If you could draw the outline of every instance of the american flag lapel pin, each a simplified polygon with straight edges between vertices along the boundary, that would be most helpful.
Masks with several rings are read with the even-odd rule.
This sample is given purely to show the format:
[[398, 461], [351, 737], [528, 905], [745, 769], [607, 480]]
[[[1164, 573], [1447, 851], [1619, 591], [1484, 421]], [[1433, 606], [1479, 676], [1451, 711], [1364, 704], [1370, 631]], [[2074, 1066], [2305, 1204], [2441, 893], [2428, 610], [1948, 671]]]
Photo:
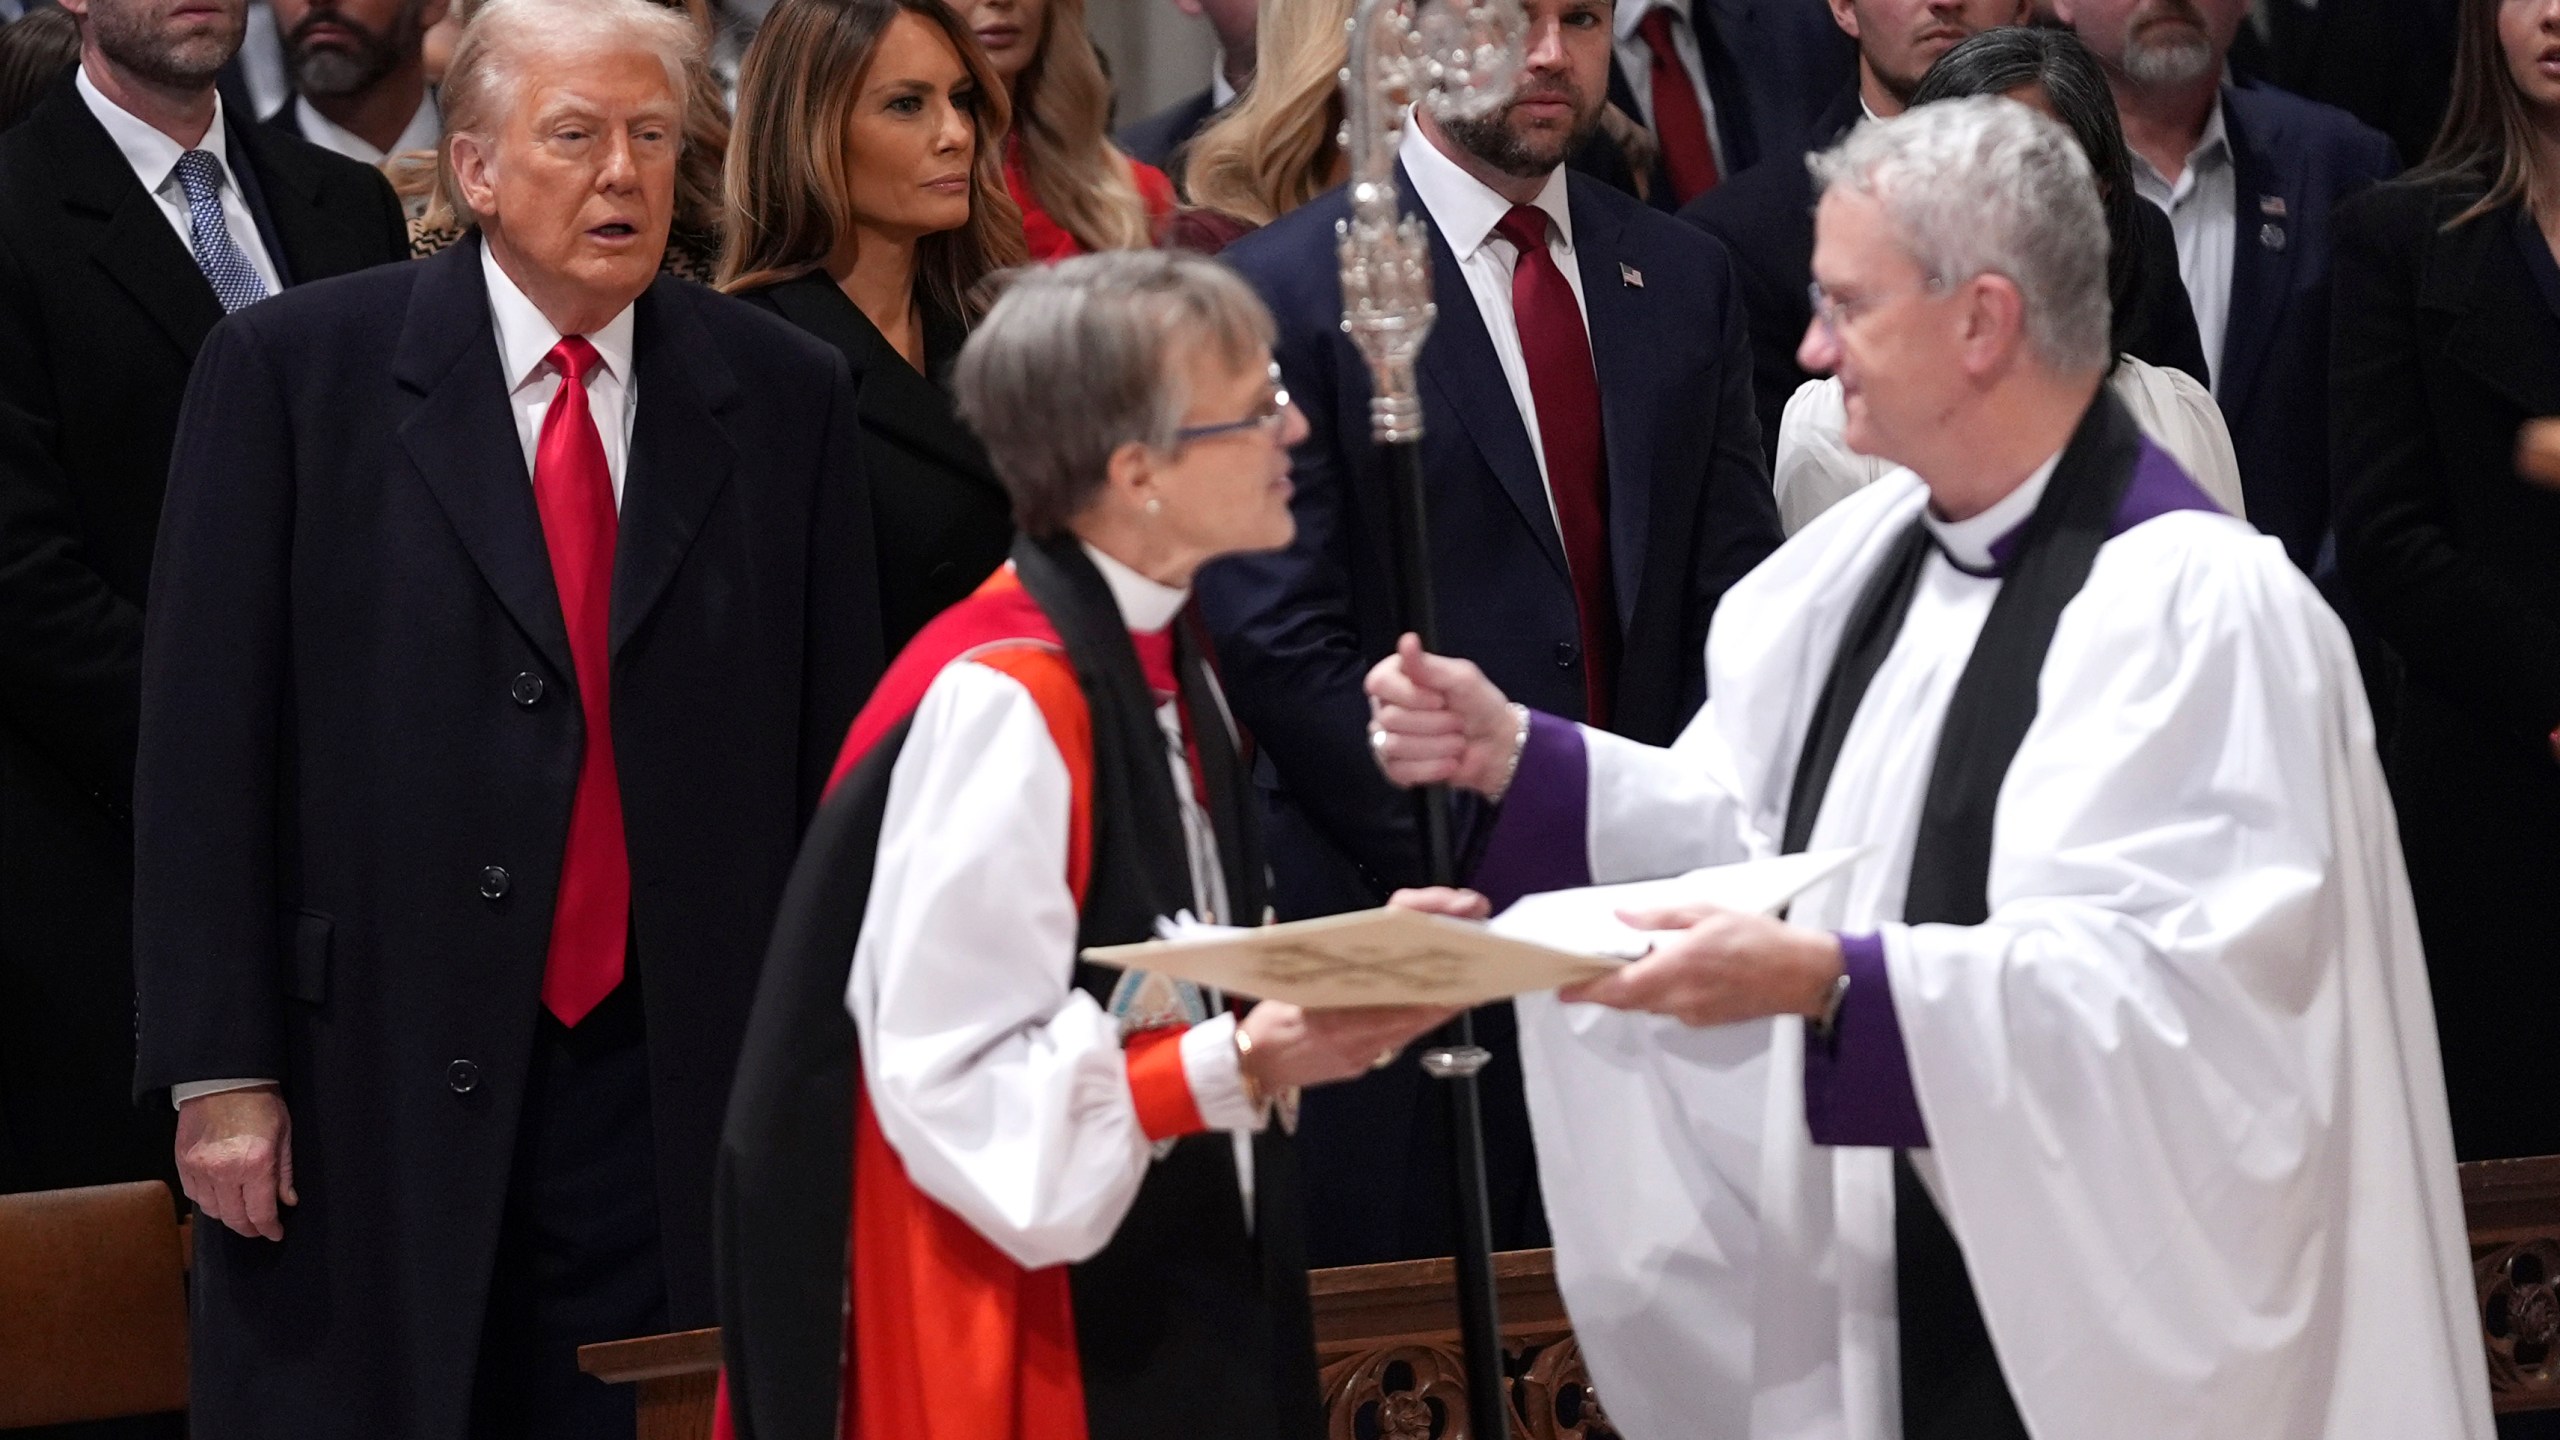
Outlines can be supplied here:
[[1644, 279], [1641, 271], [1621, 261], [1619, 268], [1623, 286], [1629, 288], [1644, 288]]
[[2262, 216], [2271, 219], [2281, 219], [2286, 216], [2287, 208], [2284, 198], [2278, 195], [2262, 195], [2259, 199], [2259, 206]]

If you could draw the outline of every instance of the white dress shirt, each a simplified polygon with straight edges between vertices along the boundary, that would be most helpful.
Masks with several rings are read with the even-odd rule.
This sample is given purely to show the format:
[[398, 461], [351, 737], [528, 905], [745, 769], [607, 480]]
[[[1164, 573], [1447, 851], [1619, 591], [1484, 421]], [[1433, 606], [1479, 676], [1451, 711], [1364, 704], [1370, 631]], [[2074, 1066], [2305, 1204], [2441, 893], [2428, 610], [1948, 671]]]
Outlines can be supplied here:
[[[563, 337], [506, 274], [484, 242], [482, 264], [503, 375], [509, 387], [509, 402], [530, 476], [542, 425], [562, 377], [548, 362], [549, 353]], [[636, 409], [633, 378], [634, 308], [628, 305], [608, 323], [585, 337], [598, 352], [602, 367], [587, 380], [589, 404], [604, 450], [618, 509], [622, 500], [630, 440]]]
[[1706, 81], [1703, 56], [1694, 25], [1696, 0], [1622, 0], [1614, 15], [1614, 45], [1616, 58], [1640, 109], [1635, 118], [1658, 133], [1659, 128], [1653, 114], [1652, 49], [1638, 31], [1648, 12], [1659, 8], [1670, 12], [1680, 21], [1671, 28], [1674, 50], [1702, 108], [1719, 176], [1731, 175], [1715, 102]]
[[[175, 168], [186, 149], [155, 127], [119, 107], [97, 88], [83, 65], [74, 83], [81, 97], [171, 225], [187, 255], [194, 256], [189, 206]], [[268, 253], [227, 154], [227, 137], [222, 101], [216, 93], [212, 123], [195, 147], [213, 155], [222, 176], [219, 197], [227, 232], [272, 294], [283, 288], [278, 270]]]
[[[1440, 152], [1409, 117], [1398, 153], [1418, 199], [1434, 227], [1453, 250], [1498, 358], [1549, 494], [1552, 519], [1552, 492], [1525, 357], [1512, 303], [1512, 285], [1518, 252], [1494, 230], [1513, 205]], [[1567, 194], [1567, 170], [1559, 166], [1532, 203], [1552, 219], [1548, 249], [1567, 280], [1588, 331], [1588, 311], [1575, 252]]]
[[426, 94], [388, 153], [375, 148], [369, 141], [333, 121], [312, 106], [307, 97], [298, 96], [292, 101], [297, 125], [304, 139], [322, 148], [369, 165], [380, 166], [392, 154], [421, 150], [432, 151], [438, 147], [441, 135], [441, 117], [432, 91]]
[[2162, 209], [2171, 220], [2179, 256], [2181, 278], [2190, 298], [2212, 386], [2218, 391], [2230, 305], [2238, 218], [2235, 169], [2226, 131], [2222, 104], [2218, 98], [2199, 139], [2174, 185], [2137, 151], [2132, 155], [2137, 194]]

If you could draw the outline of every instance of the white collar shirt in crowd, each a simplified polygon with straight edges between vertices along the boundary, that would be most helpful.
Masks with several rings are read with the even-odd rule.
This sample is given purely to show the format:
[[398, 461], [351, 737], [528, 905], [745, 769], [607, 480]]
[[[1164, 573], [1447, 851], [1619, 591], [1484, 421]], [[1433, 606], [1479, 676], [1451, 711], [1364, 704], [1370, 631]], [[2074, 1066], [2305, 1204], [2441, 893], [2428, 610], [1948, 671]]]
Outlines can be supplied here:
[[1212, 113], [1223, 110], [1237, 98], [1239, 91], [1227, 78], [1223, 56], [1213, 64], [1210, 90]]
[[1614, 15], [1614, 56], [1640, 111], [1634, 118], [1652, 130], [1659, 128], [1653, 113], [1652, 50], [1639, 31], [1648, 12], [1658, 9], [1670, 12], [1678, 22], [1671, 27], [1674, 49], [1704, 114], [1719, 176], [1732, 174], [1714, 98], [1706, 81], [1702, 48], [1695, 27], [1695, 9], [1704, 0], [1622, 0]]
[[[170, 224], [186, 254], [194, 255], [188, 202], [176, 171], [185, 149], [161, 131], [115, 104], [93, 83], [84, 64], [77, 73], [76, 90]], [[228, 235], [273, 295], [283, 288], [280, 275], [265, 246], [228, 152], [224, 106], [217, 92], [212, 123], [194, 148], [211, 153], [221, 174], [220, 203]]]
[[[1026, 1268], [1084, 1261], [1102, 1250], [1125, 1218], [1158, 1150], [1139, 1123], [1123, 1050], [1124, 1029], [1156, 1023], [1186, 1024], [1179, 1055], [1192, 1098], [1208, 1128], [1231, 1132], [1247, 1221], [1252, 1214], [1251, 1136], [1265, 1121], [1242, 1087], [1233, 1017], [1214, 997], [1157, 976], [1128, 975], [1107, 1008], [1073, 983], [1079, 913], [1067, 879], [1073, 781], [1037, 700], [1021, 681], [988, 662], [1016, 642], [998, 642], [947, 666], [925, 690], [894, 763], [876, 851], [872, 890], [854, 952], [845, 1001], [858, 1033], [866, 1099], [914, 1183]], [[1229, 917], [1206, 815], [1200, 812], [1170, 702], [1158, 710], [1190, 852], [1197, 912], [1258, 924], [1262, 917]], [[1172, 624], [1188, 592], [1158, 584], [1087, 546], [1129, 628], [1146, 633]]]
[[[1494, 231], [1513, 204], [1465, 171], [1433, 145], [1409, 116], [1398, 151], [1417, 200], [1455, 255], [1495, 352], [1540, 468], [1542, 484], [1547, 484], [1547, 468], [1525, 356], [1511, 300], [1517, 251]], [[1588, 312], [1574, 246], [1566, 167], [1557, 167], [1532, 203], [1550, 217], [1549, 250], [1569, 284], [1588, 330]]]
[[390, 155], [419, 150], [435, 151], [440, 141], [441, 119], [433, 93], [421, 97], [421, 102], [389, 152], [377, 149], [367, 140], [324, 116], [307, 98], [297, 95], [293, 102], [300, 135], [314, 145], [365, 164], [380, 166]]
[[2217, 98], [2196, 146], [2192, 149], [2177, 181], [2172, 185], [2139, 151], [2132, 154], [2136, 192], [2169, 215], [2176, 240], [2181, 278], [2190, 299], [2211, 382], [2218, 392], [2229, 313], [2238, 223], [2236, 177], [2221, 101]]
[[[484, 240], [480, 251], [502, 372], [529, 477], [532, 473], [542, 423], [560, 382], [560, 373], [548, 362], [550, 353], [563, 337], [500, 266]], [[627, 306], [608, 323], [584, 337], [595, 347], [602, 365], [587, 381], [590, 411], [604, 449], [617, 507], [622, 503], [632, 428], [636, 415], [636, 388], [633, 378], [635, 306]]]

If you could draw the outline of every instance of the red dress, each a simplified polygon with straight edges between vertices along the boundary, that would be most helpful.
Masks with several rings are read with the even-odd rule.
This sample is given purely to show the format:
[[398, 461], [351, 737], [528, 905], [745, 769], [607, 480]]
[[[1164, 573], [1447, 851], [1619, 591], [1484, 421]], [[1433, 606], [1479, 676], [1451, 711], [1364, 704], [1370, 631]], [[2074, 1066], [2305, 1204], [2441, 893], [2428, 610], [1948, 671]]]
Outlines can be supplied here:
[[[1086, 253], [1086, 247], [1044, 210], [1035, 196], [1024, 171], [1019, 143], [1009, 139], [1006, 145], [1004, 172], [1009, 192], [1021, 210], [1030, 259], [1045, 264]], [[1148, 215], [1151, 238], [1161, 236], [1166, 222], [1176, 208], [1175, 190], [1167, 174], [1153, 166], [1133, 159], [1127, 161]]]

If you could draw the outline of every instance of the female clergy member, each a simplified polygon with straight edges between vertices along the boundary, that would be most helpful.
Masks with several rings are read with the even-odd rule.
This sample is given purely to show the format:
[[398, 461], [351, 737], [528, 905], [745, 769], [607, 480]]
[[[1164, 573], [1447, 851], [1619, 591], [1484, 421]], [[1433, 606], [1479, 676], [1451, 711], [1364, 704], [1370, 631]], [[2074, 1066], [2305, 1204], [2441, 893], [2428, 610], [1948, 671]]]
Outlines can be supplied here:
[[[1249, 288], [1214, 262], [1181, 252], [1113, 252], [1018, 278], [964, 349], [954, 375], [962, 413], [982, 434], [1023, 530], [1009, 565], [911, 642], [856, 722], [784, 907], [730, 1109], [719, 1187], [728, 1413], [738, 1435], [1001, 1440], [1305, 1437], [1321, 1429], [1287, 1124], [1290, 1092], [1382, 1065], [1443, 1014], [1410, 1010], [1307, 1013], [1269, 1000], [1246, 1008], [1178, 981], [1080, 964], [1083, 947], [1143, 939], [1178, 911], [1229, 924], [1262, 918], [1264, 875], [1238, 743], [1186, 603], [1194, 571], [1221, 553], [1275, 549], [1292, 538], [1287, 453], [1306, 425], [1271, 379], [1271, 322]], [[1443, 891], [1399, 897], [1417, 907], [1461, 914], [1481, 901]]]
[[861, 395], [865, 470], [871, 479], [885, 630], [892, 654], [945, 609], [965, 598], [1003, 562], [1013, 535], [1009, 501], [975, 436], [957, 418], [946, 385], [960, 346], [985, 307], [979, 281], [1025, 259], [1019, 212], [1005, 189], [1000, 151], [1008, 115], [1005, 88], [944, 0], [782, 0], [766, 16], [740, 70], [737, 130], [727, 172], [730, 215], [722, 287], [832, 343], [846, 356]]

